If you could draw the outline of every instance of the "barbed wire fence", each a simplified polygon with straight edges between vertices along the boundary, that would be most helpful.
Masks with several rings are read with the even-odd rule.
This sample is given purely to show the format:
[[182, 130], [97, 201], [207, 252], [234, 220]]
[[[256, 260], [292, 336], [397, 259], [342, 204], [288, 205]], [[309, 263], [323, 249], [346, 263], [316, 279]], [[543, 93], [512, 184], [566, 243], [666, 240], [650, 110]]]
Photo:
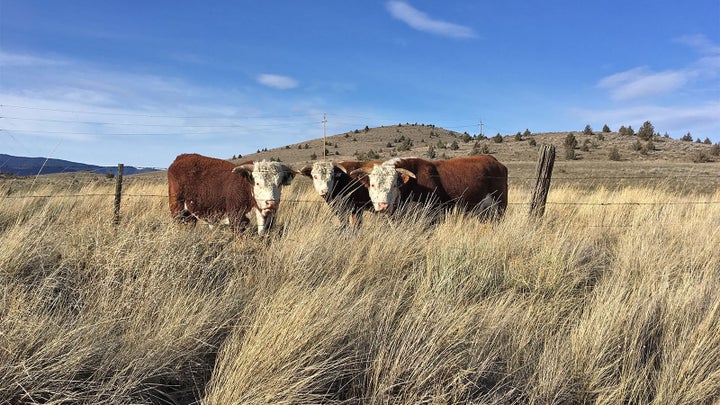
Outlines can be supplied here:
[[[552, 173], [552, 165], [548, 156], [551, 151], [541, 149], [536, 176], [509, 176], [510, 180], [526, 182], [535, 182], [530, 201], [510, 201], [507, 205], [517, 207], [528, 207], [530, 216], [542, 217], [546, 206], [557, 206], [594, 207], [599, 208], [621, 206], [704, 206], [711, 205], [720, 206], [720, 201], [707, 200], [685, 201], [630, 201], [608, 202], [566, 201], [546, 201], [550, 185], [550, 177]], [[113, 204], [113, 224], [118, 225], [121, 221], [121, 207], [123, 198], [153, 198], [164, 199], [168, 198], [168, 194], [138, 193], [123, 191], [123, 164], [118, 164], [118, 174], [115, 178], [115, 192], [31, 194], [15, 194], [7, 192], [0, 196], [0, 201], [4, 199], [20, 200], [26, 199], [73, 198], [94, 198], [103, 197], [112, 198]], [[683, 179], [687, 176], [670, 176], [650, 175], [628, 176], [608, 176], [561, 176], [552, 179], [554, 180], [580, 181], [585, 180], [656, 180]], [[326, 201], [321, 198], [283, 198], [281, 204], [310, 204], [327, 205]], [[712, 175], [694, 175], [694, 177], [700, 177], [717, 178]], [[542, 211], [538, 211], [538, 207], [542, 207]]]

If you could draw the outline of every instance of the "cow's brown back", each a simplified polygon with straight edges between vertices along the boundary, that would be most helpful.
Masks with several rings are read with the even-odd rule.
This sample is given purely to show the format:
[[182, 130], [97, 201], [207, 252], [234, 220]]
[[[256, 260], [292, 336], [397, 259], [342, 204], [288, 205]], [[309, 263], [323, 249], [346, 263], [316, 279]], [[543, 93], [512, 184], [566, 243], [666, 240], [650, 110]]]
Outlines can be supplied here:
[[450, 203], [471, 210], [478, 206], [489, 194], [497, 201], [497, 205], [501, 213], [506, 209], [508, 200], [507, 175], [507, 168], [491, 155], [476, 155], [469, 157], [433, 161], [416, 158], [400, 159], [395, 163], [395, 167], [409, 170], [417, 176], [401, 188], [401, 199], [411, 198], [416, 201], [428, 201], [432, 199], [440, 203]]
[[241, 223], [247, 223], [245, 216], [255, 205], [252, 195], [252, 185], [243, 174], [231, 172], [236, 165], [226, 160], [207, 157], [196, 154], [184, 154], [178, 156], [168, 169], [169, 202], [171, 214], [176, 218], [182, 217], [185, 210], [189, 211], [192, 215], [214, 221], [227, 216], [231, 224], [235, 226]]

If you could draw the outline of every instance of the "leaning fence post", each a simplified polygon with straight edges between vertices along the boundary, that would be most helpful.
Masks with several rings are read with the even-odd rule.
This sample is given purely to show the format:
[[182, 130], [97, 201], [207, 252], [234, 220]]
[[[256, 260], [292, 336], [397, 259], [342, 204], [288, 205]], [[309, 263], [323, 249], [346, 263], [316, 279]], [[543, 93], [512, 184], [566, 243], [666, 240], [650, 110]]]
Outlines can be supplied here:
[[532, 194], [530, 205], [530, 216], [542, 217], [544, 214], [549, 187], [556, 153], [554, 145], [543, 145], [540, 150], [536, 173], [536, 182]]
[[122, 190], [122, 183], [124, 164], [119, 163], [117, 168], [116, 185], [115, 193], [114, 212], [114, 223], [115, 225], [119, 224], [120, 220], [120, 210]]

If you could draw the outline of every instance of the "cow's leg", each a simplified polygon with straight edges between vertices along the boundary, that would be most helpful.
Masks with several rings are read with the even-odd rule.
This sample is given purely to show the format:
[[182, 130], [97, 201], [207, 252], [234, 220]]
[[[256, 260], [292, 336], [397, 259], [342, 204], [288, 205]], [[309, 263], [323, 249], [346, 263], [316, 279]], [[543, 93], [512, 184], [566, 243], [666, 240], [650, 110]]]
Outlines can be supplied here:
[[499, 201], [496, 201], [492, 194], [490, 193], [475, 207], [480, 214], [481, 218], [490, 220], [499, 218], [503, 214], [501, 206]]
[[247, 227], [250, 222], [250, 218], [246, 215], [240, 215], [238, 216], [233, 216], [229, 218], [230, 225], [233, 231], [238, 234], [244, 231]]

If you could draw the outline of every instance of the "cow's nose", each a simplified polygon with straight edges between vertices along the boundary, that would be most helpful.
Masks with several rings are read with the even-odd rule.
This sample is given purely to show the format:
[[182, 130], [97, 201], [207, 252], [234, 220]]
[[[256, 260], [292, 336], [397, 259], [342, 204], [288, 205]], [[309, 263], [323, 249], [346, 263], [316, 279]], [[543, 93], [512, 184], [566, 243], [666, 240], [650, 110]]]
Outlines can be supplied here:
[[278, 204], [277, 200], [266, 200], [265, 203], [265, 209], [277, 209]]
[[383, 212], [387, 210], [388, 208], [388, 203], [386, 202], [379, 202], [381, 203], [376, 203], [375, 208], [376, 212]]
[[327, 195], [328, 191], [328, 189], [324, 189], [320, 191], [320, 196], [324, 196], [323, 197]]

